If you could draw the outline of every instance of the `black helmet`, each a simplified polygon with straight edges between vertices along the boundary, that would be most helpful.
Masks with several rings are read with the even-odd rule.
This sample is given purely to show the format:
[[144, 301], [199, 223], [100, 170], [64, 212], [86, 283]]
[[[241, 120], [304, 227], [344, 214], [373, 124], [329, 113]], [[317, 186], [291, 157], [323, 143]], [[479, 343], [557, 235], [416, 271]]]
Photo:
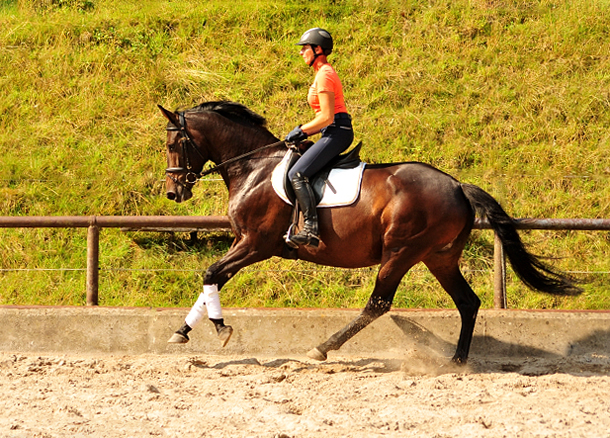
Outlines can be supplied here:
[[305, 45], [320, 46], [323, 50], [326, 55], [331, 54], [333, 47], [333, 41], [332, 37], [329, 32], [323, 29], [319, 28], [313, 28], [306, 31], [301, 37], [299, 41], [296, 45]]

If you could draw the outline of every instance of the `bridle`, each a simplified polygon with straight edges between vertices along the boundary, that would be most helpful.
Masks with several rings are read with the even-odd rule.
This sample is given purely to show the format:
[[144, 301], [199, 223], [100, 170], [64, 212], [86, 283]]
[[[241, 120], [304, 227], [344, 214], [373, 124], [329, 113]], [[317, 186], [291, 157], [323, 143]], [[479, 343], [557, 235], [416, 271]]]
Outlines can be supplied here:
[[184, 115], [184, 112], [177, 112], [179, 125], [181, 126], [176, 126], [170, 122], [166, 128], [166, 131], [178, 131], [181, 137], [179, 141], [182, 145], [181, 150], [183, 158], [182, 162], [186, 164], [186, 167], [168, 167], [165, 171], [166, 175], [175, 183], [185, 188], [191, 189], [177, 179], [173, 174], [185, 174], [185, 182], [192, 187], [197, 181], [202, 176], [200, 172], [195, 171], [191, 165], [189, 157], [189, 148], [195, 150], [205, 163], [206, 160], [199, 149], [189, 135], [186, 129], [186, 123]]
[[[181, 126], [176, 126], [170, 122], [166, 128], [166, 131], [178, 131], [181, 137], [179, 141], [182, 145], [182, 150], [183, 162], [187, 167], [168, 167], [165, 171], [166, 175], [175, 183], [186, 189], [190, 190], [195, 183], [203, 177], [218, 171], [221, 167], [251, 155], [259, 151], [285, 144], [284, 140], [263, 146], [238, 156], [229, 159], [206, 171], [195, 171], [190, 162], [188, 149], [194, 149], [203, 161], [208, 161], [204, 157], [195, 143], [189, 135], [186, 129], [186, 121], [184, 116], [184, 112], [177, 112], [179, 125]], [[179, 181], [173, 174], [185, 174], [185, 181], [190, 187]]]

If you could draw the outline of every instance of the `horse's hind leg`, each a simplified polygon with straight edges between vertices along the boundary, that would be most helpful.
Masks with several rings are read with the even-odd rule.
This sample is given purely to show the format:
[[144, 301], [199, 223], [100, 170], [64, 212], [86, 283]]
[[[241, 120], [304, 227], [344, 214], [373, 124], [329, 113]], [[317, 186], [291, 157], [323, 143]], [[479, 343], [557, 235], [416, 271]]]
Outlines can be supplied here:
[[371, 296], [364, 310], [353, 320], [345, 327], [331, 336], [328, 340], [308, 352], [308, 356], [313, 359], [323, 361], [327, 359], [327, 352], [331, 350], [337, 350], [346, 342], [368, 325], [380, 316], [390, 310], [392, 299]]
[[458, 364], [466, 364], [472, 339], [477, 315], [480, 304], [480, 300], [474, 292], [461, 273], [456, 259], [446, 260], [440, 258], [433, 261], [424, 261], [434, 276], [438, 279], [442, 286], [452, 298], [461, 316], [461, 329], [456, 351], [452, 361]]
[[389, 311], [397, 288], [402, 278], [414, 263], [408, 263], [403, 260], [400, 260], [399, 253], [392, 253], [394, 254], [388, 262], [383, 264], [377, 276], [375, 288], [364, 309], [357, 317], [346, 326], [334, 334], [325, 342], [310, 351], [307, 355], [311, 358], [322, 361], [327, 359], [327, 352], [331, 350], [337, 350], [346, 342], [368, 325], [376, 319]]

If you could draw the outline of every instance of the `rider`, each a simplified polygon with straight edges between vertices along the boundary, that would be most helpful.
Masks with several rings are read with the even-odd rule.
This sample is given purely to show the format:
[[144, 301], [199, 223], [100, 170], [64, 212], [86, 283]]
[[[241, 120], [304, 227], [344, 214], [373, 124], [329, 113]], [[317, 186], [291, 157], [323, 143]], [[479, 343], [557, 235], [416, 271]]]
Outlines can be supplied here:
[[345, 105], [341, 81], [336, 72], [326, 59], [333, 49], [333, 41], [329, 32], [320, 28], [312, 28], [304, 33], [297, 44], [301, 46], [300, 54], [306, 63], [315, 70], [315, 79], [309, 90], [307, 101], [316, 114], [312, 120], [295, 128], [286, 136], [285, 141], [291, 143], [301, 142], [311, 135], [322, 133], [321, 138], [307, 150], [302, 155], [290, 170], [288, 175], [304, 217], [304, 227], [299, 233], [290, 237], [290, 241], [296, 245], [309, 245], [317, 247], [319, 243], [318, 222], [315, 200], [309, 179], [329, 162], [350, 146], [354, 137], [351, 120]]

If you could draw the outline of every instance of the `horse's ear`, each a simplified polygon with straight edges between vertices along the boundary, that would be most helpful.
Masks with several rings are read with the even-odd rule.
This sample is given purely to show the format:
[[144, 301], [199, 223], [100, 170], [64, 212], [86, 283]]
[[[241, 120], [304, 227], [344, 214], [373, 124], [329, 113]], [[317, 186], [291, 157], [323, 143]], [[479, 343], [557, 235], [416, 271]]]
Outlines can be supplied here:
[[178, 117], [175, 113], [164, 108], [160, 105], [157, 105], [158, 107], [161, 111], [163, 115], [167, 118], [169, 122], [176, 126], [180, 126], [179, 122]]

